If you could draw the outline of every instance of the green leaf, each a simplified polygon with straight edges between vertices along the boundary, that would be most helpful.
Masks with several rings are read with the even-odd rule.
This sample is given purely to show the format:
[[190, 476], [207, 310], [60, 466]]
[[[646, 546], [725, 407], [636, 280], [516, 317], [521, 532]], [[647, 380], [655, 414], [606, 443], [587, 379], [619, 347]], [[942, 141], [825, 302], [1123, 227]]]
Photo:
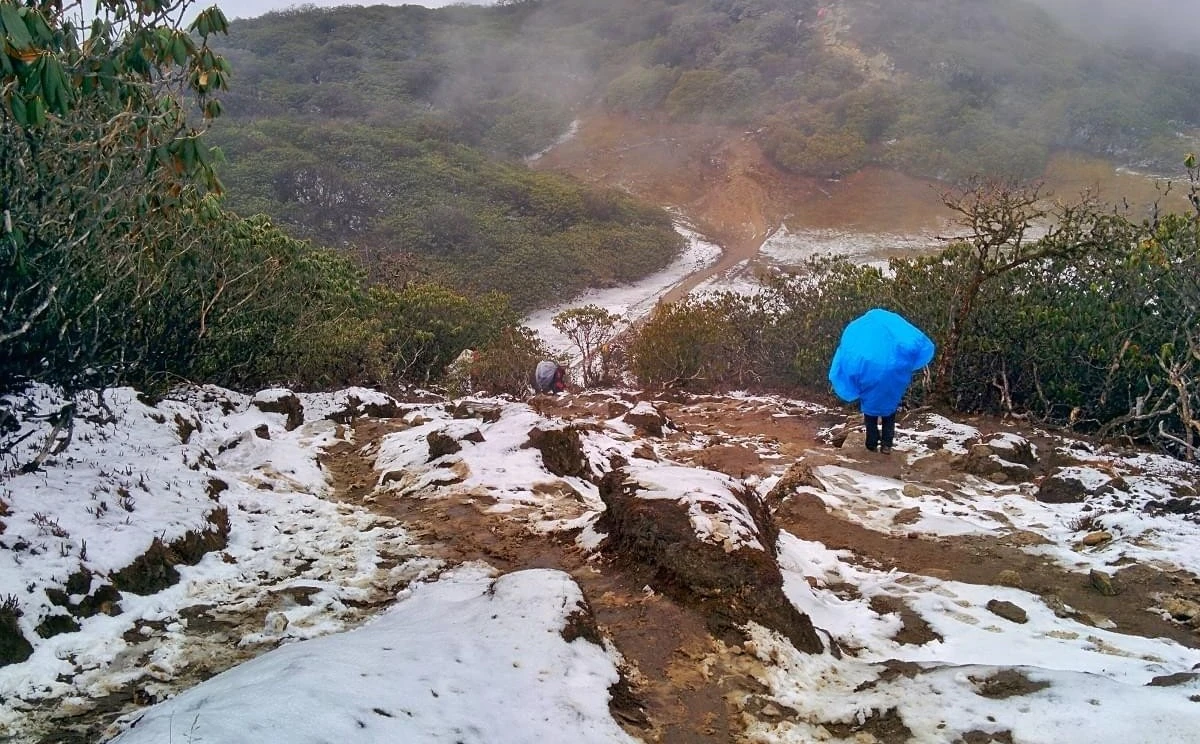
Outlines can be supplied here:
[[17, 7], [7, 2], [0, 2], [0, 19], [3, 23], [6, 33], [6, 37], [8, 44], [18, 51], [22, 52], [31, 50], [33, 46], [33, 40], [24, 21], [19, 13]]
[[28, 126], [29, 124], [27, 105], [24, 97], [20, 94], [13, 94], [10, 100], [10, 104], [13, 116], [17, 123], [22, 126]]

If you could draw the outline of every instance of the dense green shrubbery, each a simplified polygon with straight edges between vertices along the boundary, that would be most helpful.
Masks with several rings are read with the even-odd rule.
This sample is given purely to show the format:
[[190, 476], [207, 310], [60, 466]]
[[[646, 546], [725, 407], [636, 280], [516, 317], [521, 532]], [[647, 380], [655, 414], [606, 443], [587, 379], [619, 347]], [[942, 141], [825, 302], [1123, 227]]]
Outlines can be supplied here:
[[[39, 380], [71, 392], [128, 383], [153, 394], [182, 379], [244, 387], [279, 383], [308, 388], [360, 383], [428, 382], [466, 347], [486, 345], [517, 321], [505, 297], [487, 292], [470, 299], [439, 285], [392, 277], [392, 286], [368, 287], [364, 272], [351, 258], [295, 240], [263, 217], [241, 218], [221, 205], [213, 166], [217, 159], [180, 104], [185, 91], [197, 99], [207, 120], [221, 112], [209, 94], [221, 89], [229, 66], [207, 47], [126, 0], [103, 0], [101, 10], [117, 19], [116, 26], [98, 22], [85, 45], [63, 15], [46, 16], [38, 8], [7, 4], [0, 49], [0, 393]], [[651, 243], [669, 228], [666, 218], [625, 198], [594, 193], [559, 179], [502, 169], [509, 180], [479, 178], [484, 163], [402, 139], [387, 154], [442, 164], [440, 188], [504, 189], [511, 211], [527, 210], [537, 228], [551, 234], [573, 220], [620, 219]], [[370, 212], [336, 209], [361, 184], [345, 177], [343, 161], [308, 158], [296, 164], [289, 179], [257, 172], [267, 191], [295, 191], [318, 222], [351, 229]], [[208, 11], [195, 22], [204, 38], [224, 27], [219, 11]], [[344, 146], [334, 130], [318, 130], [312, 136]], [[342, 40], [335, 52], [353, 58], [354, 44]], [[431, 205], [444, 193], [421, 191]], [[636, 236], [617, 248], [638, 248]]]
[[239, 211], [261, 211], [272, 215], [292, 232], [324, 244], [354, 247], [374, 255], [407, 254], [414, 258], [414, 271], [430, 279], [470, 292], [500, 291], [510, 296], [518, 309], [527, 310], [577, 293], [584, 288], [634, 280], [663, 267], [682, 245], [666, 213], [615, 191], [592, 188], [556, 174], [539, 172], [483, 157], [478, 151], [431, 136], [420, 128], [378, 128], [332, 122], [303, 124], [283, 119], [267, 119], [222, 134], [229, 161], [221, 175], [231, 185], [230, 204]]
[[1036, 241], [1018, 236], [1039, 213], [1023, 212], [1036, 203], [1017, 196], [995, 212], [996, 200], [1009, 196], [989, 194], [990, 202], [969, 204], [971, 214], [1013, 217], [1003, 242], [987, 230], [932, 257], [891, 260], [889, 272], [839, 259], [814, 261], [803, 274], [778, 280], [755, 299], [728, 295], [661, 307], [638, 332], [631, 345], [634, 371], [644, 385], [682, 385], [701, 390], [731, 389], [749, 384], [797, 386], [827, 392], [826, 372], [842, 327], [870, 307], [892, 308], [925, 330], [938, 343], [938, 356], [928, 373], [915, 379], [909, 400], [941, 399], [960, 410], [1030, 414], [1042, 421], [1106, 435], [1126, 435], [1193, 458], [1200, 441], [1200, 252], [1200, 217], [1171, 215], [1153, 224], [1138, 224], [1083, 204], [1058, 212], [1055, 229]]
[[[239, 87], [229, 98], [229, 109], [238, 117], [336, 120], [377, 130], [425, 127], [434, 137], [508, 156], [530, 154], [553, 142], [579, 108], [600, 99], [611, 110], [754, 128], [779, 166], [804, 174], [827, 175], [874, 162], [946, 180], [976, 173], [1025, 178], [1040, 173], [1053, 148], [1073, 148], [1148, 164], [1176, 155], [1161, 145], [1177, 131], [1200, 122], [1200, 59], [1185, 54], [1118, 51], [1069, 34], [1051, 17], [1023, 0], [965, 3], [955, 0], [884, 3], [851, 0], [830, 4], [807, 0], [553, 0], [494, 8], [313, 8], [236, 23], [226, 51], [239, 71]], [[268, 191], [237, 172], [229, 179], [236, 189], [261, 200]]]
[[534, 332], [519, 326], [508, 326], [503, 328], [476, 351], [475, 361], [469, 366], [473, 391], [497, 395], [502, 394], [524, 399], [531, 388], [532, 374], [538, 362], [549, 357], [547, 350]]

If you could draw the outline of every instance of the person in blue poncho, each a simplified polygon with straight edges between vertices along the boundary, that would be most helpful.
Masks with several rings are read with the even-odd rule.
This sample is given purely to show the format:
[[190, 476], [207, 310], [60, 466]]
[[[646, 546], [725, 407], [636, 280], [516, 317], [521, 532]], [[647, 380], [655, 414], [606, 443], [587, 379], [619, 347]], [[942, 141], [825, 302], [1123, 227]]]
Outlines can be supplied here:
[[935, 353], [935, 345], [923, 332], [899, 315], [887, 310], [876, 308], [851, 321], [844, 330], [832, 361], [828, 376], [836, 394], [847, 402], [859, 402], [866, 428], [866, 446], [868, 450], [889, 453], [894, 443], [895, 413], [914, 373], [929, 364]]

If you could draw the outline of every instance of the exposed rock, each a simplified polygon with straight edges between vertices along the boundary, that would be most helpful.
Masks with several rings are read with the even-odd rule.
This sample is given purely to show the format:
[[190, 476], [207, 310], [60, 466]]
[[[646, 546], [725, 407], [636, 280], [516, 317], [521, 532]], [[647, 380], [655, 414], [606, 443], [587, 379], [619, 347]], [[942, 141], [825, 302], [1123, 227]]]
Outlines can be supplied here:
[[967, 677], [975, 684], [975, 692], [981, 696], [993, 699], [1006, 699], [1012, 697], [1030, 694], [1049, 687], [1051, 683], [1043, 681], [1032, 681], [1018, 670], [1012, 669], [1003, 669], [986, 678]]
[[985, 478], [996, 483], [1003, 483], [1011, 481], [1028, 481], [1033, 474], [1029, 467], [1021, 463], [1011, 462], [1003, 458], [990, 444], [975, 444], [970, 448], [962, 466], [966, 472]]
[[1187, 684], [1195, 680], [1200, 679], [1200, 673], [1192, 672], [1178, 672], [1172, 674], [1156, 676], [1146, 685], [1154, 687], [1166, 687], [1177, 686]]
[[946, 438], [942, 436], [929, 436], [921, 440], [921, 443], [930, 450], [937, 451], [942, 450], [947, 442]]
[[1105, 596], [1114, 596], [1120, 592], [1114, 585], [1110, 576], [1100, 571], [1094, 569], [1089, 572], [1089, 584], [1101, 594]]
[[824, 646], [807, 615], [800, 613], [782, 591], [782, 575], [775, 559], [778, 530], [765, 503], [749, 488], [735, 494], [753, 521], [762, 550], [744, 545], [729, 552], [720, 545], [698, 539], [689, 517], [687, 504], [675, 499], [639, 499], [637, 482], [629, 481], [624, 470], [615, 470], [602, 477], [598, 491], [607, 508], [597, 526], [608, 534], [603, 549], [616, 559], [632, 561], [652, 570], [651, 586], [685, 605], [695, 607], [705, 615], [710, 632], [729, 643], [745, 641], [742, 625], [752, 620], [781, 633], [800, 651], [820, 653]]
[[630, 411], [633, 408], [621, 401], [615, 400], [609, 400], [606, 402], [607, 412], [607, 417], [611, 419], [621, 417]]
[[303, 407], [299, 399], [295, 394], [288, 391], [280, 395], [272, 395], [269, 391], [264, 391], [254, 398], [253, 405], [263, 412], [272, 413], [280, 413], [286, 415], [285, 429], [289, 431], [296, 429], [304, 423]]
[[1151, 501], [1146, 504], [1145, 510], [1154, 513], [1167, 513], [1183, 515], [1200, 512], [1200, 500], [1192, 497], [1186, 497], [1184, 498], [1171, 498]]
[[585, 456], [582, 449], [582, 444], [578, 429], [572, 425], [560, 428], [546, 428], [536, 427], [530, 430], [527, 446], [534, 447], [541, 452], [544, 465], [548, 471], [561, 477], [568, 476], [589, 477], [591, 473]]
[[652, 445], [643, 441], [633, 450], [632, 455], [638, 458], [651, 461], [659, 462], [659, 458]]
[[910, 507], [899, 511], [894, 515], [892, 520], [893, 524], [904, 525], [913, 524], [919, 521], [922, 515], [919, 507]]
[[1200, 618], [1200, 603], [1186, 599], [1175, 597], [1168, 597], [1160, 602], [1162, 609], [1177, 621], [1184, 622]]
[[891, 639], [901, 644], [921, 645], [934, 641], [942, 641], [944, 637], [935, 632], [925, 619], [915, 611], [901, 598], [888, 595], [875, 595], [868, 600], [870, 608], [881, 615], [888, 614], [897, 614], [901, 621], [901, 629]]
[[428, 434], [426, 438], [429, 448], [429, 456], [427, 461], [431, 462], [443, 456], [457, 453], [461, 451], [462, 447], [459, 440], [448, 434], [443, 431], [433, 431]]
[[179, 564], [194, 565], [209, 551], [224, 549], [227, 545], [230, 526], [226, 509], [220, 508], [209, 513], [207, 520], [210, 526], [200, 531], [190, 531], [174, 542], [166, 544], [156, 537], [144, 554], [122, 569], [111, 576], [113, 584], [119, 591], [142, 595], [152, 594], [178, 582], [180, 573], [174, 567]]
[[793, 494], [797, 488], [804, 487], [813, 488], [820, 491], [825, 491], [825, 487], [813, 472], [811, 466], [802, 460], [791, 465], [767, 495], [764, 499], [769, 503], [774, 503]]
[[1064, 473], [1061, 470], [1045, 477], [1040, 484], [1035, 497], [1038, 501], [1046, 503], [1082, 503], [1089, 494], [1088, 488], [1082, 481], [1068, 473]]
[[859, 450], [865, 450], [866, 439], [864, 430], [858, 429], [854, 429], [849, 431], [842, 436], [840, 443], [835, 441], [834, 444], [842, 449]]
[[1061, 598], [1054, 594], [1049, 594], [1042, 597], [1043, 603], [1059, 618], [1070, 618], [1073, 614], [1072, 610], [1065, 604]]
[[906, 742], [912, 740], [912, 732], [904, 723], [895, 707], [884, 710], [872, 709], [864, 715], [861, 711], [853, 724], [827, 722], [823, 725], [836, 739], [858, 742]]
[[451, 414], [452, 418], [461, 419], [477, 418], [486, 423], [493, 423], [500, 420], [502, 409], [499, 405], [483, 403], [475, 401], [462, 401], [455, 404], [447, 404], [446, 411]]
[[1088, 534], [1082, 538], [1081, 543], [1085, 546], [1096, 546], [1105, 543], [1110, 542], [1113, 538], [1112, 534], [1106, 531], [1096, 531]]
[[629, 424], [645, 436], [662, 437], [666, 427], [670, 425], [670, 421], [662, 412], [652, 405], [646, 402], [641, 402], [622, 417], [622, 421]]
[[10, 664], [24, 662], [33, 654], [33, 647], [20, 631], [19, 622], [22, 612], [14, 596], [10, 596], [0, 602], [0, 667]]
[[206, 495], [211, 499], [215, 501], [219, 499], [219, 495], [224, 491], [228, 490], [229, 486], [227, 482], [218, 478], [210, 477], [206, 487]]
[[269, 428], [267, 424], [261, 424], [254, 429], [254, 433], [259, 439], [270, 440]]
[[975, 729], [963, 733], [960, 739], [954, 744], [1014, 744], [1011, 730], [1005, 730], [994, 732], [985, 731], [980, 729]]
[[368, 416], [376, 418], [395, 418], [402, 414], [403, 410], [396, 400], [388, 396], [383, 402], [375, 401], [364, 403], [357, 395], [347, 395], [347, 404], [345, 409], [331, 413], [328, 418], [336, 423], [349, 424], [355, 419], [364, 416]]
[[1022, 588], [1022, 578], [1019, 572], [1011, 569], [1006, 569], [999, 572], [996, 578], [996, 583], [1002, 586], [1017, 588]]
[[992, 599], [986, 605], [986, 609], [995, 614], [1014, 623], [1025, 624], [1028, 620], [1028, 616], [1026, 611], [1020, 607], [1010, 602], [1002, 600]]
[[992, 452], [1005, 461], [1022, 465], [1031, 468], [1035, 467], [1039, 462], [1034, 445], [1023, 437], [1009, 433], [1004, 433], [992, 437], [985, 442]]
[[913, 483], [905, 483], [902, 489], [902, 495], [909, 498], [921, 498], [924, 494], [923, 490], [917, 485]]
[[[114, 615], [120, 613], [120, 593], [110, 584], [101, 581], [93, 591], [93, 574], [85, 568], [69, 577], [64, 590], [49, 587], [45, 589], [46, 596], [52, 604], [65, 608], [75, 618], [85, 618], [100, 614]], [[71, 597], [82, 597], [77, 601], [73, 601]]]
[[177, 411], [174, 415], [174, 421], [179, 438], [181, 443], [186, 444], [188, 443], [192, 434], [200, 429], [200, 423], [192, 416], [185, 417]]
[[264, 633], [277, 636], [282, 634], [287, 628], [289, 624], [289, 619], [283, 612], [269, 612], [264, 619]]
[[35, 632], [42, 638], [50, 638], [65, 633], [78, 631], [81, 626], [75, 618], [68, 614], [55, 614], [47, 616], [35, 629]]

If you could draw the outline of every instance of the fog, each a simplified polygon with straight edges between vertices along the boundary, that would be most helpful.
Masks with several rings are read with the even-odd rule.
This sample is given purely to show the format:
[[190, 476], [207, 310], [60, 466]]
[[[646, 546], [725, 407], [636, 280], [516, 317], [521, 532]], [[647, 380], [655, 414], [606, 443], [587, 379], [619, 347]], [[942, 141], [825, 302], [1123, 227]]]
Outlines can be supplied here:
[[1082, 36], [1093, 40], [1147, 48], [1166, 48], [1200, 54], [1200, 0], [1030, 0], [1056, 16], [1070, 29]]
[[199, 0], [193, 7], [193, 13], [215, 4], [219, 6], [228, 19], [257, 17], [268, 12], [309, 5], [320, 7], [331, 7], [351, 5], [390, 5], [394, 6], [407, 5], [419, 5], [433, 8], [456, 4], [477, 5], [491, 5], [495, 0], [272, 0], [215, 0]]

